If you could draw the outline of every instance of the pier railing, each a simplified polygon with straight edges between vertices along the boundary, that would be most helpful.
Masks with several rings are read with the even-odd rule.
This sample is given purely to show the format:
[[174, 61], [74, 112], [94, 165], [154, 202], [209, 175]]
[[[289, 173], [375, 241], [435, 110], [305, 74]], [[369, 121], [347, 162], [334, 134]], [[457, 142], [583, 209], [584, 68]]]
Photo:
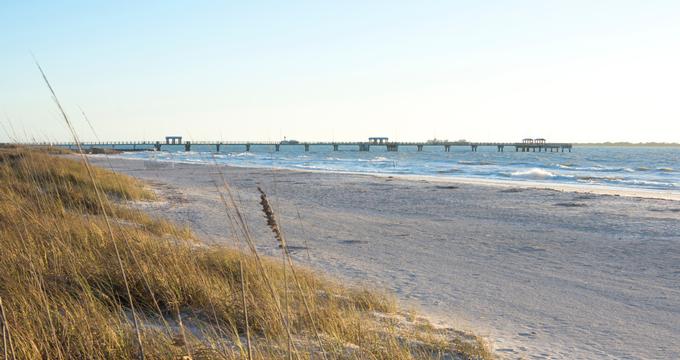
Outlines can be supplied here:
[[[452, 147], [468, 147], [475, 153], [479, 147], [495, 147], [499, 153], [505, 151], [505, 147], [514, 148], [516, 152], [541, 151], [549, 152], [571, 150], [574, 146], [570, 143], [544, 143], [506, 142], [466, 142], [462, 141], [412, 142], [395, 141], [389, 142], [361, 141], [243, 141], [202, 140], [198, 141], [188, 141], [173, 143], [165, 141], [139, 140], [135, 141], [100, 141], [92, 142], [84, 141], [79, 144], [85, 148], [104, 147], [127, 151], [155, 150], [160, 151], [165, 147], [184, 147], [184, 151], [190, 151], [193, 145], [214, 146], [218, 153], [223, 146], [243, 146], [247, 152], [254, 146], [273, 146], [275, 151], [279, 151], [281, 146], [299, 146], [304, 147], [305, 151], [309, 151], [312, 146], [332, 146], [334, 151], [339, 151], [341, 146], [345, 147], [349, 146], [357, 147], [359, 151], [370, 151], [370, 147], [386, 147], [388, 151], [398, 151], [399, 147], [416, 147], [417, 151], [421, 151], [426, 147], [442, 147], [444, 151], [449, 152]], [[36, 146], [55, 146], [73, 148], [77, 147], [76, 142], [28, 142], [22, 144]]]

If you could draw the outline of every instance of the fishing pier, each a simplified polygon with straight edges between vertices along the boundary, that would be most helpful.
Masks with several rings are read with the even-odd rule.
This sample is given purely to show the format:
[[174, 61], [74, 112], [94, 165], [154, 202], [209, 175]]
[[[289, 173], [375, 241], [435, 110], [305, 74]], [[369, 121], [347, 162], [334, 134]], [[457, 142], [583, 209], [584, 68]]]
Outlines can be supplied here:
[[[271, 151], [280, 151], [282, 147], [304, 148], [304, 152], [316, 147], [323, 147], [329, 150], [338, 151], [343, 150], [370, 151], [371, 147], [384, 149], [395, 152], [402, 148], [410, 148], [420, 152], [425, 148], [437, 147], [448, 153], [454, 147], [466, 147], [476, 153], [480, 147], [489, 147], [494, 148], [499, 152], [504, 152], [506, 148], [513, 149], [517, 152], [571, 152], [573, 145], [569, 143], [550, 143], [542, 139], [525, 139], [520, 142], [492, 142], [440, 141], [413, 142], [391, 141], [386, 137], [372, 137], [365, 141], [332, 141], [304, 142], [294, 140], [274, 141], [183, 141], [182, 136], [167, 136], [164, 141], [127, 141], [81, 142], [80, 146], [84, 148], [107, 148], [122, 151], [149, 151], [178, 150], [191, 151], [192, 147], [196, 149], [200, 147], [200, 151], [212, 151], [219, 152], [227, 146], [236, 151], [236, 147], [248, 152], [255, 147], [260, 149], [265, 148]], [[26, 145], [49, 146], [56, 146], [76, 149], [78, 145], [74, 142], [43, 142], [39, 143], [30, 143]]]

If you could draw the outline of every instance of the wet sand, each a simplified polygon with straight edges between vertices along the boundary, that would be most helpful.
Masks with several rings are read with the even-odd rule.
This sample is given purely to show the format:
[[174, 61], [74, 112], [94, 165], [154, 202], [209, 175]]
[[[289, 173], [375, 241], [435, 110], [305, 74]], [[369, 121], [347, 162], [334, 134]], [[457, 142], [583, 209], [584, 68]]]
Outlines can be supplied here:
[[680, 313], [680, 205], [678, 201], [531, 188], [525, 186], [444, 182], [422, 179], [226, 167], [114, 159], [93, 156], [93, 163], [149, 181], [166, 201], [143, 205], [149, 211], [190, 225], [207, 242], [230, 244], [225, 215], [213, 183], [221, 171], [237, 193], [255, 235], [260, 252], [273, 255], [279, 252], [261, 214], [256, 187], [261, 186], [273, 201], [298, 263], [318, 269], [338, 278], [392, 290], [406, 306], [413, 306], [443, 324], [468, 329], [489, 337], [499, 355], [509, 358], [656, 358], [663, 359], [680, 358]]

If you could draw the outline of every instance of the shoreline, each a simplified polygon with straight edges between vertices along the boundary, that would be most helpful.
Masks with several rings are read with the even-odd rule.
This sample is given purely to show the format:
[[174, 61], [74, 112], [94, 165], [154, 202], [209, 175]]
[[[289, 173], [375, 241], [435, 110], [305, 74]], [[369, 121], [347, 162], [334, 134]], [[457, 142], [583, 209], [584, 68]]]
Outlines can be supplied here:
[[[558, 183], [550, 183], [528, 180], [513, 180], [491, 179], [472, 177], [450, 177], [431, 175], [376, 173], [344, 171], [337, 171], [310, 169], [293, 169], [280, 167], [243, 166], [217, 163], [217, 165], [231, 168], [285, 171], [308, 173], [372, 176], [382, 178], [396, 178], [414, 181], [425, 181], [445, 183], [503, 187], [507, 188], [538, 189], [545, 189], [557, 191], [616, 196], [675, 201], [680, 201], [680, 192], [652, 189], [617, 187], [613, 186]], [[112, 155], [108, 155], [111, 158], [138, 161], [155, 161], [167, 163], [215, 166], [215, 164], [200, 162], [168, 160], [153, 160]], [[107, 155], [88, 155], [92, 157], [102, 157]]]
[[357, 175], [372, 175], [380, 177], [397, 177], [413, 181], [424, 180], [434, 182], [464, 184], [510, 188], [535, 189], [539, 189], [600, 195], [621, 196], [637, 198], [680, 201], [680, 193], [676, 192], [666, 192], [661, 190], [645, 189], [636, 189], [595, 185], [559, 184], [546, 183], [537, 181], [520, 181], [466, 177], [444, 178], [436, 176], [422, 175], [411, 175], [405, 174], [401, 175], [381, 174], [351, 173]]

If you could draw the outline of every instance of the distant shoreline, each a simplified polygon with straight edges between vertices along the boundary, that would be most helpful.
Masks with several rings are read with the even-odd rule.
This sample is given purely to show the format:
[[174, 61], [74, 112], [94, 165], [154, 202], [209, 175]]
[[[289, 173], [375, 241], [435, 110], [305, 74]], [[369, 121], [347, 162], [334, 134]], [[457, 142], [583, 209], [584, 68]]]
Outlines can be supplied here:
[[595, 146], [604, 147], [665, 147], [676, 147], [680, 148], [680, 143], [670, 143], [648, 142], [642, 143], [620, 142], [604, 142], [602, 143], [573, 143], [574, 146], [590, 146], [597, 147]]

